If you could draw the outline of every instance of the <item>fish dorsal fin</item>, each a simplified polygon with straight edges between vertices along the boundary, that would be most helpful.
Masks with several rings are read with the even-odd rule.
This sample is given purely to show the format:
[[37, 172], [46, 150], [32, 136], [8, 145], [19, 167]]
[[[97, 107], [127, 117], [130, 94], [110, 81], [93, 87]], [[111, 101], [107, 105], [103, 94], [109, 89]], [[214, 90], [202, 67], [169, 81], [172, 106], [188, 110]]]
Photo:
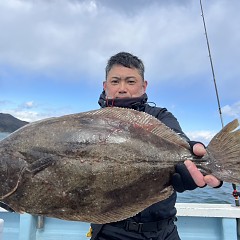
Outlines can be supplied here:
[[137, 127], [140, 127], [164, 139], [169, 141], [174, 144], [182, 146], [188, 149], [190, 149], [189, 145], [186, 140], [180, 137], [177, 133], [172, 130], [159, 120], [151, 115], [144, 112], [141, 112], [136, 110], [116, 107], [108, 107], [97, 110], [91, 111], [85, 113], [86, 115], [99, 116], [108, 118], [117, 119], [123, 122], [129, 123]]

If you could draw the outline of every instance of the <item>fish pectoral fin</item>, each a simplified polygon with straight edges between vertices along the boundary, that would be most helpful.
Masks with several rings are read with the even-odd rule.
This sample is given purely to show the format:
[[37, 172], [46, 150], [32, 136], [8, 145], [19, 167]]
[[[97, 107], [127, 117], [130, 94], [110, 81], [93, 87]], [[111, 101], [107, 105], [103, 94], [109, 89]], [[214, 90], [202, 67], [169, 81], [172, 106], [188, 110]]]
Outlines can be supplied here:
[[46, 156], [48, 157], [44, 157], [37, 160], [31, 164], [27, 167], [27, 170], [33, 174], [36, 174], [41, 171], [50, 166], [54, 165], [55, 163], [55, 161], [53, 157], [51, 156]]

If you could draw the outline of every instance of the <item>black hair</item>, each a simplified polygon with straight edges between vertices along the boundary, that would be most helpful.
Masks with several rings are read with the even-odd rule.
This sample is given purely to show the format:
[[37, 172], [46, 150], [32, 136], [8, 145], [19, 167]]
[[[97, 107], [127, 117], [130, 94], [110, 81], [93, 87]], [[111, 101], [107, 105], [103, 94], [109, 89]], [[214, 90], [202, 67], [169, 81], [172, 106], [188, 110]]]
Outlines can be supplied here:
[[132, 68], [136, 68], [138, 71], [143, 80], [144, 80], [144, 65], [141, 59], [138, 58], [138, 57], [131, 54], [127, 52], [120, 52], [109, 58], [105, 71], [106, 69], [106, 80], [108, 75], [108, 74], [111, 69], [114, 65], [121, 65], [125, 67]]

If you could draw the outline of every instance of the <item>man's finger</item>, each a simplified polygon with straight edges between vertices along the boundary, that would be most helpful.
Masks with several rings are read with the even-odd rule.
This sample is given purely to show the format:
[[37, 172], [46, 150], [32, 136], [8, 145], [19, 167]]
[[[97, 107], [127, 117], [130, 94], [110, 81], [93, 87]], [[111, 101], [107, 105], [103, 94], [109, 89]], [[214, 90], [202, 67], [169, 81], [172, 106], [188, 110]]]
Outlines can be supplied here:
[[199, 187], [203, 187], [206, 183], [205, 184], [204, 178], [202, 174], [197, 168], [195, 164], [191, 161], [190, 160], [186, 160], [184, 163], [186, 166], [194, 181]]
[[206, 153], [206, 149], [205, 148], [202, 144], [198, 143], [196, 143], [193, 147], [193, 153], [198, 156], [202, 156]]
[[206, 175], [205, 177], [204, 175], [204, 180], [206, 183], [208, 185], [212, 187], [218, 187], [221, 183], [218, 179], [211, 175]]

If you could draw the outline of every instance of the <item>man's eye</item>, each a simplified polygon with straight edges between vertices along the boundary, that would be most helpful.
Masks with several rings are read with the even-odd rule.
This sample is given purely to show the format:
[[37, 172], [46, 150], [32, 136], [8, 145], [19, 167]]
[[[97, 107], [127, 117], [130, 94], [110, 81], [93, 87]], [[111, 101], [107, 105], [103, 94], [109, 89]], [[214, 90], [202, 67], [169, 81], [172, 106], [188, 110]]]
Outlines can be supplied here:
[[115, 85], [119, 83], [119, 81], [117, 80], [111, 80], [111, 84]]
[[135, 80], [128, 80], [128, 84], [132, 85], [135, 84]]

